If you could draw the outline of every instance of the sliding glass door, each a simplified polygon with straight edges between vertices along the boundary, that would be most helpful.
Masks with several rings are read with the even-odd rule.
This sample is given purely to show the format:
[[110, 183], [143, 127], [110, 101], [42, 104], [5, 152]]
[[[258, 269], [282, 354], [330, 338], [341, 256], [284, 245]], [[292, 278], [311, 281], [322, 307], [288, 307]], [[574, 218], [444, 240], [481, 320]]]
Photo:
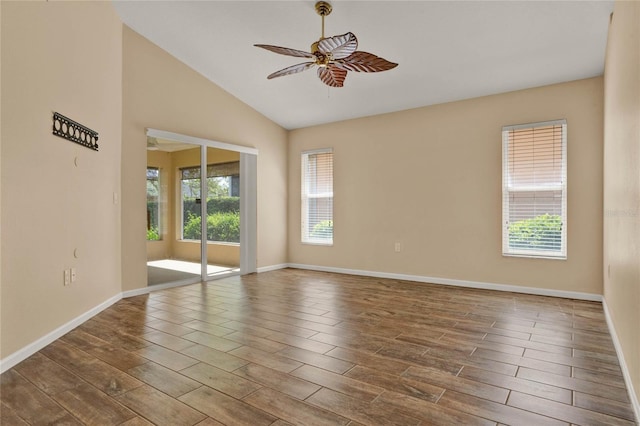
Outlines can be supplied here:
[[150, 129], [148, 134], [147, 194], [148, 238], [147, 244], [149, 285], [170, 285], [209, 280], [233, 274], [255, 272], [256, 208], [256, 150]]

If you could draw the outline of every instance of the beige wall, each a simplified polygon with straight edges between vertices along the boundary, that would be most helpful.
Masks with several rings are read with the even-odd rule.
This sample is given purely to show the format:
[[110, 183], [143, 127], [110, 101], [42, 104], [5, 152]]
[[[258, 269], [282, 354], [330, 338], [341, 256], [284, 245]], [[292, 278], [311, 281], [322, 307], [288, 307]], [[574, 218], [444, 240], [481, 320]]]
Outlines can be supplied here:
[[624, 356], [636, 394], [636, 409], [638, 409], [638, 393], [640, 389], [640, 165], [640, 2], [615, 2], [613, 19], [610, 27], [605, 66], [604, 177], [604, 295]]
[[[330, 124], [292, 131], [289, 140], [289, 261], [295, 263], [533, 287], [598, 294], [602, 293], [602, 182], [603, 78], [585, 80]], [[567, 261], [505, 257], [501, 256], [501, 128], [505, 125], [562, 119], [568, 122], [568, 257]], [[334, 247], [300, 244], [300, 152], [325, 147], [334, 148]], [[394, 252], [394, 242], [401, 242], [402, 252]]]
[[258, 149], [258, 236], [257, 259], [258, 267], [285, 263], [287, 254], [287, 175], [286, 150], [287, 132], [136, 33], [124, 26], [123, 39], [123, 111], [122, 178], [124, 183], [122, 198], [122, 271], [123, 291], [146, 286], [146, 251], [144, 235], [146, 225], [145, 202], [146, 128], [154, 128]]
[[[163, 201], [161, 214], [162, 228], [162, 241], [147, 241], [147, 260], [170, 259], [176, 259], [200, 262], [201, 254], [200, 243], [181, 239], [181, 230], [179, 225], [181, 212], [179, 178], [180, 180], [179, 169], [200, 165], [200, 147], [173, 152], [147, 151], [147, 165], [160, 168], [161, 172], [162, 199]], [[240, 266], [240, 248], [238, 244], [216, 243], [208, 243], [207, 258], [209, 264], [236, 266]], [[240, 161], [240, 154], [236, 152], [207, 147], [207, 164], [215, 164]]]
[[[113, 193], [120, 193], [122, 45], [122, 25], [111, 4], [106, 2], [1, 2], [2, 60], [1, 136], [2, 198], [2, 312], [1, 323], [2, 345], [0, 357], [4, 358], [121, 292], [121, 273], [120, 206], [113, 203]], [[57, 111], [99, 132], [99, 152], [94, 151], [52, 135], [52, 111]], [[63, 287], [63, 269], [77, 267], [77, 282]], [[74, 258], [74, 249], [78, 249], [78, 258]]]
[[147, 167], [157, 167], [160, 171], [160, 189], [161, 193], [160, 198], [160, 230], [161, 240], [157, 241], [146, 241], [147, 260], [155, 260], [171, 258], [172, 254], [171, 242], [174, 234], [174, 223], [172, 205], [173, 195], [175, 192], [175, 175], [173, 171], [171, 152], [155, 151], [147, 151]]

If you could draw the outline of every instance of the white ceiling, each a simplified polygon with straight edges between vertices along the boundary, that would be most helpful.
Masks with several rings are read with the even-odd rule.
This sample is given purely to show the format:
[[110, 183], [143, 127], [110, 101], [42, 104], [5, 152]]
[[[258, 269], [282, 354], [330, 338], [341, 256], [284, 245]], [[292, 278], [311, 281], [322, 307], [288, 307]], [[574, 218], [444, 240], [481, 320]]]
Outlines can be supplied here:
[[124, 23], [250, 106], [287, 129], [292, 129], [330, 122], [602, 75], [609, 17], [613, 9], [613, 1], [358, 1], [333, 0], [333, 13], [325, 19], [327, 36], [353, 32], [359, 39], [359, 48], [400, 64], [394, 70], [372, 74], [349, 72], [343, 88], [329, 88], [320, 82], [314, 70], [270, 80], [265, 77], [275, 71], [306, 60], [276, 54], [253, 46], [256, 42], [306, 50], [320, 37], [321, 19], [314, 11], [314, 1], [113, 1]]

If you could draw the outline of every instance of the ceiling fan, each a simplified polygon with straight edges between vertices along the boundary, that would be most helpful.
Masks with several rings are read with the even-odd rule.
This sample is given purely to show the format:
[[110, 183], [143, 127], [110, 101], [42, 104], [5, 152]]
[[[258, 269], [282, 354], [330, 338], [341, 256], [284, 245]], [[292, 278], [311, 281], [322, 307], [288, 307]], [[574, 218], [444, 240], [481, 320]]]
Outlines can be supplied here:
[[312, 59], [313, 61], [300, 63], [269, 74], [268, 79], [294, 74], [318, 66], [318, 76], [322, 82], [331, 87], [342, 87], [348, 71], [363, 72], [377, 72], [389, 70], [399, 65], [370, 53], [361, 51], [356, 51], [358, 44], [356, 36], [351, 32], [341, 35], [325, 38], [324, 31], [324, 18], [330, 14], [333, 8], [327, 1], [318, 1], [315, 5], [315, 9], [322, 19], [322, 29], [321, 38], [312, 44], [310, 53], [295, 49], [263, 44], [255, 44], [254, 46], [285, 55]]
[[155, 151], [160, 149], [159, 146], [158, 140], [156, 138], [147, 136], [147, 150], [151, 150]]

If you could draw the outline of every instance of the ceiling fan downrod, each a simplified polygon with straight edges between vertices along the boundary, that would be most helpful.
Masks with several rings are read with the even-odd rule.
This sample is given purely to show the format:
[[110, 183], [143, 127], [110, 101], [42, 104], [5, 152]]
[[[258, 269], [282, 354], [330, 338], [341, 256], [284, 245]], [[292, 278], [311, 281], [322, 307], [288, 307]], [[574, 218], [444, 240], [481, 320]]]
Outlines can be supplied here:
[[324, 39], [325, 37], [325, 31], [324, 18], [330, 14], [332, 10], [332, 8], [331, 4], [325, 1], [318, 1], [315, 5], [315, 9], [317, 13], [321, 16], [322, 20], [322, 27], [321, 38]]

